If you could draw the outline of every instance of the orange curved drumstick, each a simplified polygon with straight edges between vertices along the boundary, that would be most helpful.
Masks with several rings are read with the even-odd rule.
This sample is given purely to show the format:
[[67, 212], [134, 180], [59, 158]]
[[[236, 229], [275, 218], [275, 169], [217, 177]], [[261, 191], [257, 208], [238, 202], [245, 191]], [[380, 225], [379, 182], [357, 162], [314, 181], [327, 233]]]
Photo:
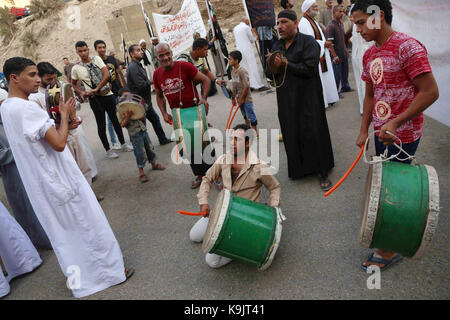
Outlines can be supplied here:
[[233, 112], [233, 110], [235, 106], [235, 101], [232, 105], [229, 116], [227, 120], [226, 128], [224, 129], [228, 129], [228, 125], [232, 114]]
[[178, 213], [183, 215], [196, 216], [203, 216], [207, 214], [207, 211], [197, 212], [189, 212], [181, 210], [178, 210]]
[[335, 186], [323, 195], [325, 196], [323, 197], [327, 197], [343, 183], [354, 168], [360, 159], [363, 154], [365, 146], [362, 146], [360, 152], [358, 156], [352, 165], [342, 178], [341, 178]]
[[230, 129], [231, 127], [232, 121], [233, 123], [234, 118], [236, 115], [236, 114], [240, 107], [240, 105], [237, 106], [239, 107], [237, 107], [233, 116], [229, 124], [227, 129]]

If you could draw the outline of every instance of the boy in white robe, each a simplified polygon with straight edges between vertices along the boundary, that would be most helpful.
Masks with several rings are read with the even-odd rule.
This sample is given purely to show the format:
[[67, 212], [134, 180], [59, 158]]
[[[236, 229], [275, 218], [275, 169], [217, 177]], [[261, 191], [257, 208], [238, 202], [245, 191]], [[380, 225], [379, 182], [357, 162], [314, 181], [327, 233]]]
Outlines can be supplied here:
[[3, 102], [0, 110], [7, 136], [22, 180], [36, 214], [49, 238], [64, 275], [72, 279], [74, 270], [78, 270], [74, 284], [70, 287], [75, 298], [82, 298], [123, 282], [134, 273], [133, 269], [125, 269], [120, 248], [101, 207], [70, 152], [66, 147], [68, 132], [69, 113], [75, 109], [75, 100], [71, 97], [66, 104], [60, 103], [61, 122], [59, 128], [55, 129], [54, 122], [45, 111], [33, 102], [28, 101], [28, 96], [38, 91], [41, 82], [36, 65], [26, 58], [15, 57], [7, 60], [3, 69], [9, 84], [9, 98]]
[[[0, 203], [0, 261], [2, 265], [0, 269], [0, 298], [1, 298], [9, 294], [10, 290], [9, 282], [14, 278], [33, 271], [41, 265], [42, 261], [37, 251], [24, 231], [16, 221], [10, 214], [1, 201]], [[3, 265], [7, 273], [6, 277], [3, 272]]]

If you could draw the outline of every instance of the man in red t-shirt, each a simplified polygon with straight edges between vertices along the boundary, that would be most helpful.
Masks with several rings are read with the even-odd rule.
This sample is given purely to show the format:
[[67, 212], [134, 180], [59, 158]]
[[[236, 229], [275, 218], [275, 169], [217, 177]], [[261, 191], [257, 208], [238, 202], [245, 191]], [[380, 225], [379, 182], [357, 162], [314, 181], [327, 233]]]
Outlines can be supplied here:
[[[161, 43], [156, 46], [156, 53], [160, 66], [154, 73], [153, 78], [153, 82], [156, 93], [157, 104], [160, 109], [164, 119], [167, 123], [171, 124], [173, 120], [171, 115], [166, 111], [166, 98], [171, 109], [178, 108], [186, 108], [193, 107], [199, 104], [204, 104], [207, 115], [209, 107], [207, 100], [207, 96], [210, 88], [210, 82], [209, 78], [195, 68], [191, 63], [183, 61], [174, 61], [172, 51], [167, 43]], [[196, 177], [192, 183], [191, 188], [195, 189], [199, 187], [203, 177], [212, 164], [207, 164], [203, 162], [200, 164], [196, 164], [191, 160], [191, 167], [193, 172]], [[202, 88], [203, 96], [200, 98], [196, 88], [197, 83], [202, 83]]]
[[[374, 41], [374, 45], [366, 51], [363, 60], [363, 69], [362, 80], [366, 82], [363, 117], [359, 136], [356, 143], [359, 147], [363, 146], [368, 136], [368, 130], [371, 122], [373, 122], [376, 137], [375, 142], [376, 154], [380, 156], [388, 147], [388, 156], [395, 154], [399, 151], [392, 145], [395, 139], [389, 132], [395, 135], [402, 141], [404, 150], [411, 155], [415, 155], [423, 130], [423, 112], [439, 98], [439, 91], [428, 60], [426, 48], [417, 40], [405, 34], [393, 30], [391, 26], [392, 18], [392, 8], [389, 0], [358, 0], [354, 6], [351, 13], [358, 32], [367, 42]], [[382, 270], [401, 259], [402, 255], [384, 250], [378, 249], [361, 265], [365, 271], [369, 265], [376, 265]], [[372, 6], [376, 6], [381, 10], [372, 17], [373, 11]], [[408, 156], [402, 152], [398, 159], [404, 159]], [[400, 162], [410, 163], [410, 160]]]

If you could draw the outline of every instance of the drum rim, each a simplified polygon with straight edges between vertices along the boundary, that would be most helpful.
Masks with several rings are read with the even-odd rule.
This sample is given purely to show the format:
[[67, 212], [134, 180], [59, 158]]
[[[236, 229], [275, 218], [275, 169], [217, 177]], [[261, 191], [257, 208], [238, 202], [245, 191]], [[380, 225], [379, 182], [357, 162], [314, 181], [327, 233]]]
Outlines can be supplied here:
[[[202, 249], [204, 253], [209, 253], [215, 245], [219, 237], [223, 227], [225, 219], [228, 213], [229, 205], [231, 201], [231, 193], [228, 189], [223, 189], [219, 194], [214, 209], [212, 213], [214, 217], [210, 217], [207, 229], [205, 233], [205, 237], [203, 241]], [[218, 201], [222, 199], [222, 203], [220, 206]], [[218, 207], [220, 207], [220, 211], [216, 212]]]
[[[362, 213], [359, 237], [359, 242], [362, 247], [370, 248], [372, 243], [374, 231], [375, 231], [376, 223], [378, 212], [382, 186], [382, 174], [383, 168], [381, 162], [370, 165], [368, 176], [366, 183], [366, 189], [365, 200], [363, 209]], [[372, 157], [376, 160], [380, 160], [380, 157]], [[372, 170], [372, 175], [370, 175], [370, 170]]]
[[438, 221], [440, 209], [439, 204], [439, 182], [437, 173], [434, 167], [427, 165], [423, 165], [426, 170], [428, 175], [429, 193], [429, 202], [428, 206], [426, 223], [422, 237], [420, 245], [418, 249], [412, 258], [415, 259], [421, 259], [427, 251], [431, 246], [432, 241], [437, 228]]
[[259, 269], [261, 271], [268, 269], [271, 265], [274, 259], [279, 246], [281, 240], [282, 228], [282, 217], [281, 219], [282, 213], [281, 208], [276, 208], [277, 221], [277, 225], [275, 231], [275, 235], [274, 240], [270, 249], [269, 248], [269, 253], [268, 257], [264, 263], [263, 263]]

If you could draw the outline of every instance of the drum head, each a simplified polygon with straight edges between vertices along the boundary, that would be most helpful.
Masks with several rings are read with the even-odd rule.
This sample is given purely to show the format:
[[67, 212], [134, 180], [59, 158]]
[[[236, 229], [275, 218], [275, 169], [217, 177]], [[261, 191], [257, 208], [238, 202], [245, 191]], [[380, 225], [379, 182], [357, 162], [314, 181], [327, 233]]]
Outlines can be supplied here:
[[133, 113], [132, 117], [129, 119], [133, 120], [137, 120], [142, 119], [145, 117], [145, 109], [139, 104], [134, 102], [128, 101], [124, 102], [119, 103], [119, 106], [118, 110], [123, 117], [125, 117], [126, 112], [130, 109]]
[[73, 99], [74, 95], [73, 90], [71, 85], [67, 83], [63, 83], [62, 86], [61, 90], [62, 94], [63, 100], [64, 103], [68, 101], [72, 96]]
[[225, 218], [227, 214], [230, 202], [231, 196], [231, 192], [225, 189], [220, 192], [218, 196], [213, 210], [210, 214], [208, 226], [204, 237], [203, 242], [202, 249], [204, 253], [209, 253], [213, 248], [222, 228]]
[[360, 229], [359, 238], [360, 245], [367, 248], [371, 247], [372, 240], [375, 229], [376, 221], [378, 212], [379, 202], [381, 192], [382, 176], [382, 163], [378, 163], [370, 165], [366, 181], [365, 189], [363, 210], [362, 212]]

